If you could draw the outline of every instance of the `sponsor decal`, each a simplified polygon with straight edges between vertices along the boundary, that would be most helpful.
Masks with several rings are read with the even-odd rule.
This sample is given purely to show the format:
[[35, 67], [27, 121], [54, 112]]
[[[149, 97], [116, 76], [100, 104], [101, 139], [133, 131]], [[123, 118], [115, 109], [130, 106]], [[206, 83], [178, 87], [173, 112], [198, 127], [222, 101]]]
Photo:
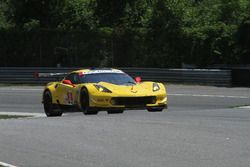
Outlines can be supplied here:
[[83, 77], [85, 74], [86, 73], [80, 72], [79, 75], [81, 77]]
[[139, 91], [135, 90], [134, 89], [133, 85], [131, 88], [131, 92], [133, 93], [137, 93]]
[[80, 97], [81, 88], [78, 88], [76, 91], [75, 98], [74, 99], [74, 103], [77, 104], [78, 102], [77, 103], [78, 97]]
[[72, 91], [68, 91], [64, 96], [64, 100], [65, 104], [67, 104], [72, 105], [73, 103], [73, 96]]
[[118, 70], [92, 70], [84, 73], [86, 74], [90, 74], [103, 73], [124, 73], [122, 71]]

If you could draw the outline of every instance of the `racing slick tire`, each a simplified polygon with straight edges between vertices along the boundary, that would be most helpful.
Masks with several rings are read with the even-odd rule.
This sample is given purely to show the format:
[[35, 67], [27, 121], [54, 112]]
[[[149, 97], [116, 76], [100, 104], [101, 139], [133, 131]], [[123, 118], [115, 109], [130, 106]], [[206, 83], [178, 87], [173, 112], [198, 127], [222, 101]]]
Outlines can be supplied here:
[[99, 112], [97, 110], [93, 109], [92, 110], [89, 106], [89, 97], [88, 90], [85, 88], [84, 87], [81, 91], [80, 97], [80, 101], [81, 111], [84, 113], [82, 114], [89, 115], [95, 115]]
[[110, 114], [121, 114], [125, 111], [123, 110], [108, 110], [107, 113]]
[[60, 106], [57, 105], [52, 103], [52, 96], [49, 90], [46, 90], [43, 95], [43, 99], [44, 111], [47, 117], [55, 117], [62, 116], [63, 113], [61, 109], [60, 110]]

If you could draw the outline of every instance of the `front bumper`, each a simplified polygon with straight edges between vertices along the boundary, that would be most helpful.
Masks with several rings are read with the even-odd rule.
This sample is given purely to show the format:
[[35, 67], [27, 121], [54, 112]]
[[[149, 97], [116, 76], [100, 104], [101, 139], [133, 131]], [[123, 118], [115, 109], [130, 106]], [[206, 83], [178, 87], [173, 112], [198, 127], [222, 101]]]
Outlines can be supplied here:
[[167, 99], [166, 95], [157, 95], [155, 96], [129, 96], [131, 97], [125, 96], [114, 97], [112, 96], [90, 96], [89, 100], [89, 106], [92, 108], [102, 108], [106, 109], [119, 108], [139, 108], [158, 107], [165, 108], [167, 105]]
[[132, 110], [137, 110], [141, 109], [142, 110], [151, 108], [149, 109], [166, 109], [169, 107], [166, 105], [160, 105], [158, 106], [152, 107], [142, 106], [144, 107], [140, 106], [136, 106], [124, 107], [114, 107], [116, 106], [110, 107], [90, 107], [91, 110], [104, 111], [109, 110], [113, 111], [111, 110], [127, 110], [125, 109]]

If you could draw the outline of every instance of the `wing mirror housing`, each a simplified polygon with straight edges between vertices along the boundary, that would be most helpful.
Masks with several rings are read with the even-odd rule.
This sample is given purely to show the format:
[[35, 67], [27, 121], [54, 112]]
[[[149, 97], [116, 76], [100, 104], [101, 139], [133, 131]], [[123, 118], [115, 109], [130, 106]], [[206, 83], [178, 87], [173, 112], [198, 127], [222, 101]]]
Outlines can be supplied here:
[[141, 82], [141, 78], [142, 77], [139, 76], [135, 77], [135, 79], [136, 83], [140, 83]]
[[76, 86], [69, 80], [65, 80], [67, 79], [63, 80], [63, 83], [67, 85], [70, 85], [74, 87]]

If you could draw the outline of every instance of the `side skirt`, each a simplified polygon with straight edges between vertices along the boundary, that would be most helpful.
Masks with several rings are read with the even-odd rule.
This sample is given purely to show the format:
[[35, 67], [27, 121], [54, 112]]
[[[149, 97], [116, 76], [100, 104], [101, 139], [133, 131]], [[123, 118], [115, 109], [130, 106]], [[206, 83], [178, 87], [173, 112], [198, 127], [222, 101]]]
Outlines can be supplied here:
[[60, 107], [63, 112], [63, 113], [72, 112], [80, 112], [80, 111], [77, 105], [60, 105]]

